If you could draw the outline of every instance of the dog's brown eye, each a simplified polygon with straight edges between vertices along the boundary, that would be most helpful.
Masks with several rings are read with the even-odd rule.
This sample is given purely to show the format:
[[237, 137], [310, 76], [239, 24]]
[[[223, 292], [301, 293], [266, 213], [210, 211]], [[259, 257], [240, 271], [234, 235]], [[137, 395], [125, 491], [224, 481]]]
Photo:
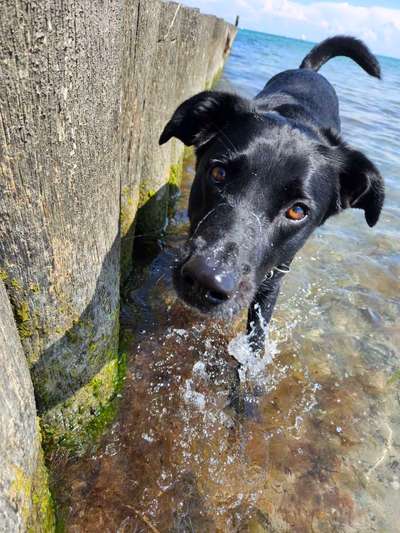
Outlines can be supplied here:
[[297, 221], [304, 219], [307, 215], [307, 211], [308, 211], [307, 207], [301, 204], [294, 204], [293, 206], [289, 208], [286, 212], [286, 217], [292, 220]]
[[211, 169], [210, 174], [214, 182], [218, 184], [220, 184], [224, 182], [226, 177], [226, 171], [224, 167], [218, 165], [216, 166], [215, 166]]

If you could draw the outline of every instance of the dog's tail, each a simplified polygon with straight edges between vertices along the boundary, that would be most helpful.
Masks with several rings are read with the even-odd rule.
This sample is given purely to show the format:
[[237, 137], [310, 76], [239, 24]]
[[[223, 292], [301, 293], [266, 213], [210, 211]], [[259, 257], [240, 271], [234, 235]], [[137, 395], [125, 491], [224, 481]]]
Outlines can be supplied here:
[[301, 69], [310, 69], [316, 71], [330, 59], [337, 56], [345, 56], [351, 58], [369, 74], [377, 78], [381, 78], [381, 69], [378, 61], [363, 42], [353, 37], [340, 35], [327, 39], [315, 46], [303, 60], [300, 66]]

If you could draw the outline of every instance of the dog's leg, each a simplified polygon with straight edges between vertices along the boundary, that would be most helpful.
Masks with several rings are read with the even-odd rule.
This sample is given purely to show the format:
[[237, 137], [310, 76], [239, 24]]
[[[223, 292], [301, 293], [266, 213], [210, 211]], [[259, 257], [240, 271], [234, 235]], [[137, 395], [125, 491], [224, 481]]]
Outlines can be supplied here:
[[263, 351], [265, 344], [267, 328], [271, 318], [280, 289], [282, 276], [277, 275], [269, 280], [265, 280], [259, 289], [248, 310], [247, 330], [247, 334], [249, 338], [249, 344], [254, 351]]
[[[250, 348], [257, 353], [264, 354], [265, 343], [268, 324], [271, 318], [276, 301], [279, 293], [282, 277], [279, 273], [271, 279], [264, 281], [248, 310], [247, 332]], [[262, 395], [263, 391], [252, 384], [249, 389], [249, 383], [242, 384], [239, 375], [240, 363], [238, 363], [235, 372], [235, 377], [232, 383], [230, 393], [230, 405], [235, 411], [237, 415], [247, 417], [254, 418], [258, 418], [258, 402], [257, 398]]]

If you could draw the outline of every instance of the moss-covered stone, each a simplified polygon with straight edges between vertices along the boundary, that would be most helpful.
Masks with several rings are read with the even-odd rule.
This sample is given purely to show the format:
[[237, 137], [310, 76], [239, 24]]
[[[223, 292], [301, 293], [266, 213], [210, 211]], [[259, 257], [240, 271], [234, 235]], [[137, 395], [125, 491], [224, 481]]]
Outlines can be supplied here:
[[161, 235], [165, 229], [167, 223], [169, 195], [169, 187], [167, 179], [166, 180], [165, 185], [157, 191], [153, 189], [148, 189], [144, 188], [141, 192], [139, 206], [136, 223], [136, 237], [152, 238], [154, 239]]
[[14, 307], [14, 312], [18, 330], [21, 340], [31, 337], [33, 335], [34, 327], [31, 316], [28, 303], [24, 301], [19, 301]]
[[207, 81], [206, 83], [205, 90], [209, 90], [213, 88], [218, 82], [221, 79], [223, 71], [223, 67], [221, 67], [216, 73], [212, 79]]
[[168, 180], [169, 188], [168, 211], [168, 215], [170, 218], [173, 214], [175, 203], [179, 195], [183, 174], [183, 167], [184, 155], [182, 154], [177, 163], [173, 164], [170, 168], [169, 181]]
[[54, 504], [52, 496], [49, 489], [49, 482], [47, 470], [45, 464], [43, 451], [39, 441], [39, 446], [36, 470], [32, 477], [28, 476], [21, 468], [14, 466], [14, 480], [9, 490], [9, 495], [10, 501], [21, 502], [22, 506], [20, 513], [24, 524], [28, 533], [50, 533], [54, 531], [55, 527], [55, 521]]
[[140, 209], [142, 207], [157, 194], [157, 191], [153, 189], [148, 189], [148, 190], [144, 187], [142, 187], [140, 191], [139, 198], [138, 208]]
[[121, 191], [120, 229], [121, 233], [121, 244], [120, 263], [121, 283], [123, 284], [129, 275], [132, 267], [132, 261], [135, 232], [135, 226], [136, 216], [139, 200], [139, 192], [138, 187], [134, 186], [132, 187], [124, 186]]
[[131, 227], [134, 222], [136, 211], [137, 204], [137, 200], [131, 194], [128, 187], [124, 187], [121, 192], [121, 205], [120, 222], [121, 236], [123, 237], [127, 235]]
[[43, 450], [40, 448], [39, 452], [37, 469], [32, 481], [31, 497], [32, 501], [32, 510], [27, 525], [27, 529], [28, 533], [50, 533], [55, 531], [55, 508], [53, 499], [49, 489], [49, 482], [48, 473], [45, 464]]
[[129, 329], [123, 329], [121, 330], [120, 339], [120, 350], [122, 354], [126, 353], [129, 349], [134, 339], [134, 335], [132, 331]]
[[42, 416], [41, 423], [43, 435], [44, 447], [47, 452], [63, 449], [67, 450], [71, 455], [82, 455], [87, 449], [96, 444], [98, 438], [115, 416], [117, 404], [117, 396], [122, 387], [126, 370], [126, 355], [109, 354], [110, 359], [96, 375], [92, 378], [90, 382], [81, 387], [76, 393], [61, 404], [56, 405]]
[[40, 288], [38, 284], [36, 283], [31, 283], [29, 286], [30, 291], [35, 294], [41, 293], [40, 292]]
[[[32, 372], [38, 405], [42, 411], [41, 421], [44, 445], [47, 453], [59, 447], [65, 448], [72, 454], [80, 454], [90, 447], [115, 414], [116, 396], [121, 386], [126, 365], [125, 358], [118, 354], [119, 334], [119, 308], [109, 318], [115, 324], [111, 334], [99, 336], [91, 313], [80, 317], [68, 301], [59, 298], [59, 312], [63, 319], [63, 325], [55, 326], [52, 332], [50, 327], [39, 326], [39, 320], [22, 297], [24, 293], [22, 286], [17, 295], [12, 291], [11, 300], [19, 334], [22, 341], [34, 335], [39, 338], [44, 334], [48, 337], [59, 338], [65, 357], [61, 359], [52, 357], [47, 360], [39, 343], [37, 352], [30, 352], [28, 359]], [[87, 368], [100, 368], [86, 383], [80, 367], [77, 363], [76, 356], [79, 352]], [[79, 387], [74, 386], [74, 392], [65, 399], [59, 398], [60, 387], [56, 384], [69, 382], [71, 385], [82, 382]], [[40, 292], [32, 283], [29, 289], [34, 293]], [[65, 325], [68, 321], [69, 316], [71, 327], [65, 331]], [[20, 287], [20, 283], [14, 283], [12, 288]], [[68, 349], [64, 350], [67, 343]]]
[[183, 169], [183, 155], [178, 162], [170, 167], [169, 181], [169, 185], [179, 187], [181, 183], [182, 179]]
[[[170, 166], [169, 170], [165, 176], [164, 185], [156, 191], [152, 185], [150, 179], [148, 184], [144, 178], [140, 184], [139, 198], [137, 205], [138, 209], [136, 215], [136, 235], [145, 237], [155, 239], [162, 235], [174, 204], [177, 197], [182, 179], [183, 165], [183, 161], [188, 152], [192, 153], [191, 147], [185, 147], [181, 152], [180, 157], [176, 153], [176, 148], [171, 151], [171, 159], [178, 157], [178, 161]], [[122, 235], [125, 235], [130, 222], [132, 218], [132, 211], [126, 208], [127, 203], [126, 198], [126, 190], [122, 191], [121, 210], [121, 229]], [[216, 73], [211, 80], [206, 82], [205, 89], [209, 89], [215, 86], [222, 76], [223, 68], [221, 67]], [[123, 254], [123, 264], [126, 265], [130, 264], [131, 256], [127, 257]], [[126, 215], [130, 211], [130, 218]], [[130, 253], [130, 247], [128, 253]]]
[[18, 291], [22, 289], [22, 285], [21, 282], [14, 278], [12, 280], [11, 278], [10, 284], [12, 287]]
[[399, 369], [395, 371], [394, 371], [390, 378], [388, 379], [387, 384], [387, 385], [391, 385], [396, 383], [399, 382], [400, 382], [400, 369]]
[[26, 524], [29, 518], [31, 511], [31, 499], [32, 483], [32, 479], [26, 475], [23, 469], [16, 466], [14, 466], [14, 479], [12, 483], [8, 492], [8, 497], [11, 502], [19, 502], [20, 512], [23, 522]]
[[11, 278], [8, 272], [4, 269], [0, 271], [0, 280], [4, 281], [12, 307], [17, 327], [23, 345], [24, 347], [24, 340], [33, 336], [37, 330], [39, 321], [36, 315], [31, 313], [28, 301], [24, 299], [28, 293], [37, 294], [41, 291], [36, 283], [32, 283], [26, 288], [21, 281], [15, 278]]

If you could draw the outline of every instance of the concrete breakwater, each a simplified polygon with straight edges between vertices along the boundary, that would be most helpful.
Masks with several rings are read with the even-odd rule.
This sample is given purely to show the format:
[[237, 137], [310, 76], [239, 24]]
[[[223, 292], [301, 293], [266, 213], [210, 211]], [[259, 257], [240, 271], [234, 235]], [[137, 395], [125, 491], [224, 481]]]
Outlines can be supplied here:
[[53, 515], [52, 502], [47, 485], [47, 475], [44, 464], [43, 455], [40, 445], [40, 431], [36, 412], [33, 388], [28, 367], [3, 282], [0, 279], [0, 530], [6, 532], [15, 532], [24, 531], [28, 528], [34, 531], [51, 531], [53, 524]]
[[[7, 453], [0, 475], [0, 530], [7, 519], [15, 531], [24, 531], [32, 510], [30, 499], [38, 476], [41, 480], [41, 507], [46, 508], [45, 476], [35, 474], [41, 468], [39, 436], [29, 372], [31, 376], [46, 452], [63, 449], [72, 454], [83, 453], [113, 416], [115, 398], [123, 380], [124, 362], [119, 349], [119, 318], [120, 282], [126, 278], [132, 264], [134, 237], [138, 234], [156, 234], [165, 225], [171, 193], [178, 187], [184, 146], [177, 141], [161, 148], [157, 145], [161, 130], [179, 102], [210, 85], [222, 68], [237, 29], [224, 21], [176, 3], [157, 0], [107, 0], [100, 3], [87, 0], [44, 2], [6, 0], [0, 8], [1, 115], [0, 216], [0, 284], [0, 320], [0, 370], [7, 369], [7, 386], [1, 390], [2, 426], [11, 428], [5, 436]], [[25, 353], [27, 368], [22, 370], [21, 354]]]

